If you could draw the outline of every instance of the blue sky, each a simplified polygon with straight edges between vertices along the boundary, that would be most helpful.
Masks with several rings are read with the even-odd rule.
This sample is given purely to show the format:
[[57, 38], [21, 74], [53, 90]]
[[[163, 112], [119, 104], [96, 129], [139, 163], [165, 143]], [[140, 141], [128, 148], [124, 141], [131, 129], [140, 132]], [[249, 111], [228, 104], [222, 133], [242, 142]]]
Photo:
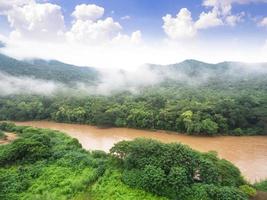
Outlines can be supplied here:
[[[191, 12], [193, 18], [197, 18], [201, 12], [207, 10], [202, 4], [202, 1], [198, 0], [126, 0], [70, 0], [72, 1], [64, 0], [49, 0], [48, 2], [60, 5], [62, 9], [67, 25], [70, 26], [72, 19], [71, 15], [76, 5], [83, 4], [95, 4], [105, 8], [105, 16], [110, 16], [119, 21], [123, 25], [125, 32], [131, 32], [137, 29], [142, 29], [143, 33], [146, 37], [164, 36], [164, 32], [161, 27], [162, 25], [162, 17], [168, 13], [174, 15], [182, 8], [187, 7]], [[247, 16], [245, 17], [243, 22], [233, 29], [228, 27], [218, 28], [213, 28], [213, 30], [206, 31], [209, 36], [210, 36], [209, 32], [213, 35], [216, 33], [222, 36], [224, 35], [240, 33], [244, 36], [249, 35], [257, 35], [262, 38], [267, 33], [266, 29], [259, 28], [256, 23], [249, 17], [262, 18], [267, 16], [267, 3], [255, 3], [243, 4], [233, 3], [232, 13], [245, 12]], [[0, 22], [1, 32], [7, 33], [10, 29], [5, 16], [0, 16]], [[130, 20], [121, 20], [125, 16], [131, 16]]]
[[[69, 25], [72, 19], [70, 15], [77, 4], [95, 4], [105, 8], [105, 16], [111, 16], [122, 23], [126, 32], [131, 32], [137, 29], [141, 29], [143, 33], [146, 37], [152, 37], [157, 36], [161, 37], [164, 36], [164, 32], [161, 27], [162, 25], [162, 17], [168, 13], [174, 15], [182, 8], [187, 8], [192, 12], [192, 17], [196, 19], [202, 11], [208, 10], [202, 5], [202, 1], [198, 0], [126, 0], [73, 0], [69, 1], [63, 0], [50, 0], [49, 2], [61, 5], [67, 22]], [[235, 34], [239, 33], [244, 36], [258, 35], [262, 38], [267, 33], [267, 29], [259, 28], [255, 22], [249, 17], [262, 18], [267, 16], [267, 3], [258, 2], [258, 3], [241, 4], [235, 3], [233, 5], [232, 12], [234, 13], [245, 12], [247, 16], [245, 16], [243, 22], [234, 28], [225, 27], [213, 28], [212, 32], [211, 30], [205, 32], [210, 36], [209, 32], [213, 35], [216, 33], [223, 37], [233, 33]], [[120, 19], [125, 16], [131, 16], [130, 20], [122, 20]]]
[[[62, 59], [64, 61], [75, 63], [101, 66], [110, 64], [121, 65], [120, 53], [130, 52], [125, 61], [130, 59], [138, 60], [138, 64], [146, 62], [157, 62], [162, 64], [180, 61], [187, 58], [194, 58], [209, 62], [218, 62], [226, 60], [236, 60], [252, 62], [258, 62], [267, 61], [267, 0], [136, 0], [15, 0], [0, 2], [0, 39], [6, 42], [7, 48], [1, 51], [16, 57], [38, 57]], [[82, 51], [92, 54], [94, 58], [82, 59], [77, 54], [75, 58], [72, 52], [66, 49], [78, 48], [74, 52]], [[54, 49], [64, 48], [65, 57], [56, 52], [48, 51], [49, 48]], [[98, 58], [106, 56], [106, 63], [101, 63]], [[43, 52], [34, 48], [37, 44], [43, 47]], [[138, 52], [142, 52], [142, 55], [137, 56]], [[24, 50], [27, 45], [27, 51]], [[76, 15], [72, 14], [76, 11]]]

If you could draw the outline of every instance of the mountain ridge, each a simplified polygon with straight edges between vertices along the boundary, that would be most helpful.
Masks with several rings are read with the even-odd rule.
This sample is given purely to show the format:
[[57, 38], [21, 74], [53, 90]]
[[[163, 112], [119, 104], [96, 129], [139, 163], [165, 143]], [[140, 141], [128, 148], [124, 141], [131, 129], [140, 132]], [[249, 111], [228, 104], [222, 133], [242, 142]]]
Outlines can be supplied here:
[[97, 81], [99, 75], [97, 69], [90, 67], [81, 67], [64, 63], [56, 60], [48, 61], [40, 59], [29, 60], [25, 60], [21, 61], [5, 55], [0, 53], [0, 71], [13, 76], [27, 76], [38, 79], [51, 80], [58, 82], [70, 83], [80, 81], [92, 83]]
[[[101, 72], [96, 68], [92, 67], [78, 66], [66, 63], [56, 60], [33, 59], [23, 60], [18, 60], [0, 53], [0, 72], [14, 76], [26, 76], [38, 79], [49, 80], [66, 83], [82, 82], [92, 84], [98, 83], [101, 77]], [[262, 72], [267, 73], [267, 63], [247, 63], [228, 61], [221, 62], [214, 64], [196, 60], [194, 59], [188, 59], [181, 62], [167, 65], [147, 64], [149, 70], [168, 79], [171, 77], [175, 80], [184, 75], [188, 78], [196, 79], [201, 78], [216, 78], [225, 79], [231, 77], [240, 77], [244, 76], [258, 75]]]

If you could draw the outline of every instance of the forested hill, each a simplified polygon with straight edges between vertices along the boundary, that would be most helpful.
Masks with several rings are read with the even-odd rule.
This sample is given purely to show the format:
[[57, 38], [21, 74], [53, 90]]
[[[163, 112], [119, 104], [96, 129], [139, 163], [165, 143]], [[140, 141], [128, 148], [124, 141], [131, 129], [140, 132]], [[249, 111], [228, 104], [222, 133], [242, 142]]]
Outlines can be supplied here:
[[98, 71], [91, 67], [80, 67], [63, 63], [55, 60], [48, 61], [37, 59], [39, 60], [28, 60], [22, 61], [0, 54], [0, 72], [3, 72], [13, 76], [27, 76], [38, 79], [50, 80], [60, 82], [66, 83], [75, 82], [86, 82], [91, 83], [95, 82], [98, 78]]
[[252, 63], [230, 62], [224, 62], [213, 64], [203, 62], [190, 59], [192, 60], [186, 60], [182, 62], [174, 64], [168, 65], [160, 65], [150, 64], [149, 67], [150, 69], [162, 74], [171, 73], [175, 75], [180, 74], [186, 75], [187, 77], [194, 78], [198, 77], [207, 78], [221, 77], [226, 78], [232, 78], [258, 76], [258, 75], [267, 74], [267, 63]]
[[[151, 73], [156, 74], [161, 78], [160, 83], [170, 80], [177, 83], [212, 83], [212, 85], [219, 83], [222, 87], [225, 82], [234, 82], [236, 83], [242, 81], [253, 80], [257, 81], [257, 84], [262, 84], [263, 79], [258, 80], [259, 77], [264, 79], [267, 73], [267, 63], [257, 63], [251, 64], [235, 62], [224, 62], [216, 64], [211, 64], [195, 60], [186, 60], [179, 63], [168, 65], [164, 65], [148, 64], [148, 68]], [[96, 84], [97, 80], [101, 82], [100, 73], [96, 68], [90, 67], [80, 67], [68, 64], [55, 60], [51, 60], [49, 61], [40, 59], [26, 60], [21, 61], [2, 54], [0, 54], [0, 71], [14, 76], [26, 76], [38, 79], [50, 80], [64, 83], [83, 82], [91, 84]], [[123, 76], [125, 74], [119, 74]]]
[[198, 135], [208, 135], [223, 134], [238, 135], [267, 134], [267, 69], [266, 64], [245, 64], [230, 62], [215, 64], [209, 64], [193, 60], [187, 60], [178, 64], [163, 66], [149, 65], [150, 70], [146, 73], [124, 72], [120, 75], [110, 76], [105, 79], [104, 75], [93, 68], [82, 68], [55, 61], [48, 61], [38, 60], [23, 62], [4, 56], [0, 54], [0, 71], [16, 76], [32, 76], [39, 79], [45, 79], [68, 83], [95, 80], [99, 77], [97, 82], [85, 84], [59, 84], [46, 84], [41, 81], [31, 80], [21, 78], [7, 77], [0, 82], [0, 120], [38, 120], [42, 119], [73, 123], [91, 124], [101, 126], [129, 127], [134, 128], [166, 130]]

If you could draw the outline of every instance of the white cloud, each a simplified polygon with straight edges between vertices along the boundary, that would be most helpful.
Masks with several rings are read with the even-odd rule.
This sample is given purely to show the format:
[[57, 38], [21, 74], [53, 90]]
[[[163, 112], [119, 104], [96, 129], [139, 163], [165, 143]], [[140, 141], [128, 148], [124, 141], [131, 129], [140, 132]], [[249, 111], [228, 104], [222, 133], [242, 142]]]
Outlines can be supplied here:
[[125, 34], [121, 34], [119, 33], [114, 39], [113, 37], [112, 43], [116, 45], [130, 45], [128, 44], [132, 45], [132, 44], [136, 45], [141, 44], [142, 40], [142, 35], [140, 30], [134, 32], [129, 36]]
[[128, 15], [121, 17], [121, 20], [128, 20], [132, 18]]
[[93, 44], [99, 44], [107, 42], [111, 40], [115, 37], [116, 37], [119, 32], [122, 28], [120, 24], [118, 22], [114, 22], [114, 20], [110, 17], [103, 20], [99, 20], [95, 22], [88, 20], [82, 21], [84, 20], [79, 20], [75, 21], [70, 31], [66, 33], [67, 38], [69, 41]]
[[203, 12], [201, 13], [198, 20], [196, 21], [195, 25], [197, 29], [205, 29], [211, 27], [223, 25], [223, 21], [219, 18], [217, 12], [213, 11], [207, 13]]
[[267, 17], [263, 18], [258, 24], [260, 26], [266, 26], [267, 28]]
[[203, 3], [203, 5], [207, 7], [211, 7], [215, 10], [216, 10], [217, 13], [221, 15], [227, 15], [231, 13], [232, 6], [231, 3], [232, 5], [232, 0], [204, 0]]
[[192, 38], [197, 35], [198, 30], [224, 25], [235, 26], [237, 23], [242, 21], [242, 19], [246, 14], [243, 12], [236, 14], [232, 14], [232, 3], [234, 2], [245, 3], [245, 1], [239, 0], [241, 1], [235, 0], [237, 1], [231, 0], [204, 0], [202, 5], [212, 10], [205, 12], [201, 12], [198, 19], [194, 21], [191, 16], [191, 12], [186, 8], [182, 8], [179, 12], [176, 17], [173, 17], [169, 14], [163, 17], [163, 28], [168, 37], [172, 39], [179, 39]]
[[191, 38], [195, 36], [197, 32], [195, 28], [194, 23], [191, 16], [191, 12], [186, 8], [182, 8], [179, 12], [176, 17], [172, 17], [172, 16], [168, 14], [162, 18], [164, 22], [163, 28], [166, 34], [172, 39], [178, 39]]
[[[155, 44], [147, 43], [142, 42], [142, 36], [141, 31], [125, 34], [121, 25], [112, 18], [107, 18], [103, 17], [104, 12], [100, 18], [95, 18], [84, 16], [79, 19], [73, 16], [72, 27], [68, 30], [64, 29], [64, 19], [59, 6], [55, 9], [55, 4], [52, 10], [57, 10], [59, 14], [46, 16], [51, 13], [44, 9], [37, 13], [35, 6], [44, 4], [39, 3], [11, 7], [18, 13], [12, 16], [14, 19], [13, 31], [12, 36], [17, 35], [26, 39], [16, 40], [6, 39], [7, 47], [1, 49], [1, 52], [20, 58], [27, 58], [38, 57], [48, 59], [57, 59], [69, 63], [85, 66], [103, 67], [112, 68], [122, 68], [127, 69], [136, 67], [144, 63], [153, 63], [166, 64], [178, 62], [182, 60], [190, 58], [197, 59], [209, 62], [216, 62], [226, 60], [259, 61], [267, 60], [266, 54], [260, 55], [254, 52], [258, 52], [259, 48], [249, 44], [241, 38], [237, 41], [222, 38], [213, 40], [213, 36], [207, 40], [190, 40], [174, 42], [169, 40], [159, 41]], [[205, 28], [210, 28], [221, 24], [220, 20], [226, 25], [236, 24], [239, 21], [230, 16], [235, 16], [225, 8], [223, 12], [214, 7], [207, 7], [207, 10], [194, 20], [191, 15], [190, 11], [185, 8], [180, 11], [177, 16], [165, 15], [163, 29], [169, 37], [174, 39], [193, 38], [197, 35], [197, 32]], [[47, 42], [43, 39], [53, 41], [54, 36], [60, 34], [62, 29], [63, 35], [62, 37], [63, 41], [58, 43]], [[34, 11], [29, 10], [26, 12], [25, 6], [31, 7]], [[57, 25], [63, 23], [60, 29]], [[229, 13], [224, 16], [222, 13]], [[49, 21], [54, 24], [48, 23]]]
[[52, 95], [57, 89], [58, 91], [61, 87], [62, 86], [51, 81], [40, 80], [27, 77], [17, 77], [5, 74], [4, 74], [0, 72], [0, 96], [2, 96], [14, 94], [33, 94]]
[[241, 14], [234, 15], [230, 15], [225, 18], [225, 22], [229, 25], [233, 27], [236, 26], [237, 23], [241, 22], [243, 18], [245, 15], [245, 13], [243, 12], [239, 13]]
[[240, 4], [258, 3], [267, 3], [267, 0], [204, 0], [203, 3], [205, 5], [210, 6], [214, 6], [216, 4], [220, 3], [227, 4], [231, 4], [235, 3]]
[[32, 0], [0, 0], [0, 14], [4, 14], [9, 10], [16, 6], [22, 6], [30, 3], [34, 3], [36, 1]]
[[64, 30], [64, 18], [61, 12], [61, 7], [57, 5], [48, 3], [41, 4], [35, 3], [32, 3], [19, 7], [18, 6], [14, 7], [6, 13], [7, 17], [10, 27], [14, 29], [10, 36], [15, 37], [20, 37], [30, 39], [43, 39], [50, 40], [56, 38], [61, 35]]
[[[114, 21], [113, 17], [104, 18], [106, 19], [101, 19], [104, 14], [104, 8], [94, 5], [87, 5], [84, 4], [76, 6], [75, 10], [72, 14], [75, 18], [72, 25], [71, 29], [66, 33], [67, 40], [73, 43], [78, 42], [81, 44], [98, 45], [126, 45], [139, 44], [141, 41], [141, 32], [139, 31], [134, 32], [130, 35], [128, 35], [121, 33], [122, 29], [123, 29], [119, 22]], [[124, 19], [129, 19], [129, 16], [125, 16]]]
[[104, 8], [96, 5], [94, 4], [81, 4], [76, 6], [74, 12], [71, 14], [78, 20], [90, 20], [94, 21], [102, 17], [104, 13]]
[[[242, 21], [242, 19], [245, 15], [245, 13], [243, 12], [236, 14], [237, 15], [232, 14], [232, 4], [234, 3], [243, 4], [255, 2], [255, 0], [254, 1], [246, 0], [204, 0], [203, 3], [204, 6], [208, 7], [212, 7], [212, 11], [217, 13], [218, 16], [223, 20], [226, 25], [235, 26], [237, 23]], [[259, 1], [260, 3], [260, 0]]]

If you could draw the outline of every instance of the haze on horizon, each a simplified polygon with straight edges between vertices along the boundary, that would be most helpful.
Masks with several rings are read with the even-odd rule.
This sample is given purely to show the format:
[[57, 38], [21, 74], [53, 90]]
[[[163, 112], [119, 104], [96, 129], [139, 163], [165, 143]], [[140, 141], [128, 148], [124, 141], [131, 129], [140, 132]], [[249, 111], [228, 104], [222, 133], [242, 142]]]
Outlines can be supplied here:
[[133, 0], [126, 3], [122, 0], [107, 2], [103, 0], [88, 1], [84, 0], [77, 0], [69, 2], [58, 0], [0, 0], [0, 39], [5, 45], [0, 52], [19, 59], [39, 58], [48, 59], [54, 59], [77, 65], [105, 68], [120, 68], [130, 70], [146, 63], [167, 64], [180, 62], [186, 59], [195, 59], [211, 63], [226, 61], [261, 62], [267, 62], [267, 16], [266, 12], [267, 6], [267, 0], [204, 0], [197, 3], [186, 1], [175, 2], [170, 0], [145, 1]]

